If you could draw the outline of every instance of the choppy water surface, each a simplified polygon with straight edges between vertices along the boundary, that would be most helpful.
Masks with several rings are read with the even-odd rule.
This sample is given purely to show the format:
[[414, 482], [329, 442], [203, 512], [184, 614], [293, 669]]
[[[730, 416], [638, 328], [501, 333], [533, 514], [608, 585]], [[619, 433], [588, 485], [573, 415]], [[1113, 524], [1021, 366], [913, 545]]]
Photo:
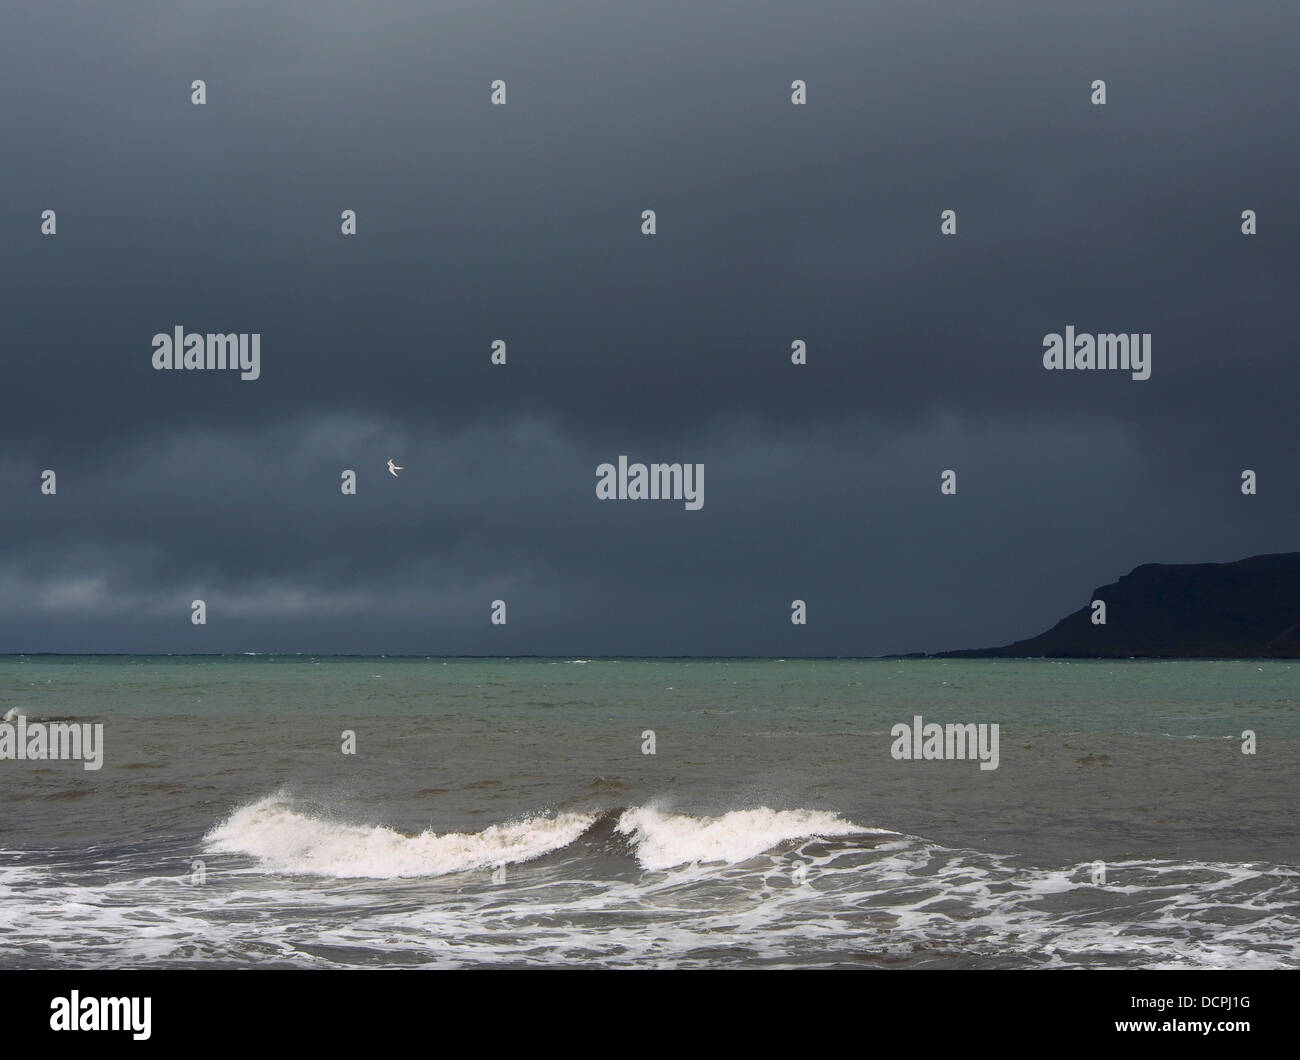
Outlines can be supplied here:
[[[91, 771], [72, 761], [0, 761], [0, 967], [110, 967], [149, 965], [455, 966], [460, 965], [1015, 967], [1033, 966], [1300, 967], [1300, 849], [1294, 817], [1300, 761], [1299, 669], [1285, 662], [819, 661], [10, 657], [0, 660], [0, 715], [14, 707], [32, 721], [104, 724], [104, 767]], [[999, 768], [982, 771], [976, 761], [896, 761], [892, 725], [925, 722], [999, 724]], [[1257, 754], [1242, 754], [1242, 731], [1256, 732]], [[356, 755], [343, 755], [344, 731], [355, 732]], [[642, 754], [646, 729], [654, 731], [655, 755]]]

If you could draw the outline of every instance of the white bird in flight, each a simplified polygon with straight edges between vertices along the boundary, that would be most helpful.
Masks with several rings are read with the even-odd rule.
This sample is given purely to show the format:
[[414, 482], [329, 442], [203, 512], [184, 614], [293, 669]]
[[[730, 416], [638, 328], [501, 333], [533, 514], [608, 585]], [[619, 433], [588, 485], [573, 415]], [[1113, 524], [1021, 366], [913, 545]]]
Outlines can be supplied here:
[[394, 477], [398, 477], [397, 472], [404, 469], [404, 467], [395, 465], [394, 459], [389, 459], [387, 466], [389, 471]]

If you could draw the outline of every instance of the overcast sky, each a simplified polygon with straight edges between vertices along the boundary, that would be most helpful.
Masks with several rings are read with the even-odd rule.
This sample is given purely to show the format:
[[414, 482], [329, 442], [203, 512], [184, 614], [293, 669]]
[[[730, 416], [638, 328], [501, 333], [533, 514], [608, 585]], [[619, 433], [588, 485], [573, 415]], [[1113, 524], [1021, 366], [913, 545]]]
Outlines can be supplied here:
[[[798, 3], [368, 3], [10, 3], [0, 35], [0, 365], [0, 651], [275, 651], [445, 654], [872, 654], [988, 646], [1036, 634], [1140, 563], [1225, 561], [1298, 547], [1296, 290], [1300, 276], [1296, 59], [1300, 8], [1272, 3]], [[175, 328], [261, 334], [261, 377], [152, 369], [152, 336]], [[1072, 324], [1081, 332], [1150, 332], [1152, 374], [1044, 371], [1043, 336]], [[597, 500], [596, 466], [618, 459], [705, 464], [705, 504]], [[507, 341], [507, 366], [488, 363], [493, 339]], [[1258, 472], [1258, 496], [1240, 494], [1244, 468]], [[943, 209], [957, 211], [957, 236], [939, 234]], [[339, 492], [343, 469], [358, 471], [357, 496]], [[940, 472], [957, 471], [957, 495], [940, 495]], [[792, 340], [807, 341], [808, 365], [790, 364]], [[790, 624], [793, 599], [807, 601], [808, 625]], [[807, 82], [807, 105], [790, 104], [792, 80]], [[507, 82], [507, 105], [489, 104], [494, 79]], [[1240, 233], [1244, 209], [1257, 211], [1258, 235]], [[507, 625], [488, 622], [496, 598], [507, 601]], [[57, 211], [57, 235], [40, 234], [44, 209]], [[357, 211], [357, 235], [340, 234], [344, 209]], [[658, 234], [641, 235], [644, 209], [656, 210]], [[1093, 80], [1106, 80], [1107, 105], [1090, 103]], [[41, 495], [44, 469], [57, 472], [57, 495]], [[207, 625], [189, 621], [196, 598], [207, 601]], [[207, 104], [191, 104], [193, 80], [206, 80]]]

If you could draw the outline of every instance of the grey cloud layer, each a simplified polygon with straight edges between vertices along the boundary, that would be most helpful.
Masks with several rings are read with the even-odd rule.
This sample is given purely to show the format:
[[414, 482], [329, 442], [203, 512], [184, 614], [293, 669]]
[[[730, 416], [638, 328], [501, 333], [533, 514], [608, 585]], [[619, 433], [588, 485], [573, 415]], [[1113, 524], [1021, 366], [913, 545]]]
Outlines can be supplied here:
[[[852, 653], [971, 646], [1028, 635], [1137, 562], [1222, 559], [1292, 548], [1298, 490], [1289, 458], [1298, 377], [1291, 304], [1298, 279], [1294, 51], [1300, 13], [1255, 3], [1191, 14], [1184, 5], [1092, 5], [1069, 14], [1011, 2], [974, 9], [914, 4], [619, 5], [381, 4], [353, 14], [311, 5], [18, 5], [0, 67], [6, 164], [0, 183], [3, 372], [0, 648], [194, 649], [185, 613], [193, 593], [214, 607], [200, 650], [272, 650]], [[706, 510], [595, 502], [594, 466], [619, 454], [707, 463]], [[1154, 333], [1151, 381], [1043, 372], [1040, 338], [1066, 326]], [[261, 380], [152, 371], [150, 337], [175, 326], [263, 334]], [[507, 594], [509, 630], [486, 628], [486, 600]], [[1261, 472], [1261, 496], [1244, 501], [1234, 485], [1243, 466]], [[796, 595], [811, 602], [806, 632], [779, 620]], [[938, 497], [938, 470], [959, 469], [959, 498]], [[342, 467], [363, 470], [359, 497], [338, 495]], [[412, 469], [399, 483], [374, 478], [390, 455]], [[42, 467], [60, 471], [58, 498], [35, 492]], [[487, 84], [507, 79], [510, 105], [488, 107]], [[941, 208], [958, 210], [959, 236], [938, 236]], [[510, 366], [490, 368], [488, 344], [507, 339]], [[809, 367], [788, 365], [791, 339], [808, 340]], [[789, 106], [792, 78], [808, 80], [810, 106]], [[1245, 207], [1260, 211], [1260, 236], [1237, 233]], [[1110, 104], [1087, 104], [1092, 78], [1108, 79]], [[641, 209], [658, 210], [660, 236], [639, 235]], [[37, 216], [58, 209], [59, 235], [41, 239]], [[341, 209], [358, 210], [359, 236], [339, 236]], [[206, 78], [210, 104], [190, 106], [188, 83]]]
[[[0, 576], [0, 636], [15, 649], [38, 650], [47, 636], [71, 637], [68, 647], [432, 653], [868, 654], [999, 642], [1034, 630], [1083, 602], [1082, 595], [1141, 557], [1177, 561], [1286, 549], [1296, 506], [1288, 497], [1231, 498], [1233, 472], [1211, 467], [1190, 481], [1163, 477], [1126, 427], [1078, 422], [1015, 428], [943, 418], [897, 433], [861, 421], [807, 431], [766, 431], [754, 421], [733, 422], [696, 441], [692, 455], [706, 464], [705, 507], [690, 513], [678, 502], [598, 501], [595, 466], [622, 450], [562, 436], [550, 424], [523, 419], [451, 432], [392, 433], [379, 424], [343, 420], [288, 424], [247, 437], [196, 431], [120, 455], [113, 475], [60, 479], [60, 495], [41, 498], [16, 464], [4, 467], [0, 488], [21, 498]], [[811, 625], [796, 630], [787, 619], [792, 598], [808, 600]], [[511, 621], [504, 630], [488, 623], [489, 602], [507, 599]], [[939, 470], [958, 467], [958, 496], [939, 496]], [[191, 628], [188, 604], [196, 597], [208, 602], [209, 626]], [[338, 492], [342, 467], [359, 471], [356, 497]], [[389, 452], [401, 452], [406, 469], [397, 480], [383, 470]], [[680, 453], [657, 451], [631, 455], [666, 460]], [[1131, 510], [1134, 496], [1145, 498], [1140, 519]], [[1266, 484], [1283, 470], [1264, 467]]]

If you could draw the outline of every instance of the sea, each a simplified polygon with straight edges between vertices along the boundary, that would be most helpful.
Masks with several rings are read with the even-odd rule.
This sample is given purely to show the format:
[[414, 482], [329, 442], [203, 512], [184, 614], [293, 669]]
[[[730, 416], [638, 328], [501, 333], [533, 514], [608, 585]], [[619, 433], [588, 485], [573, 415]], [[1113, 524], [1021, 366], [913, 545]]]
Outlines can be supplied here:
[[[379, 658], [255, 656], [0, 656], [0, 714], [27, 724], [102, 725], [102, 762], [0, 757], [0, 967], [82, 969], [238, 967], [333, 968], [1300, 968], [1300, 663], [1281, 661], [1113, 661], [882, 659]], [[901, 757], [897, 728], [931, 725], [998, 725], [997, 767], [966, 757]]]

